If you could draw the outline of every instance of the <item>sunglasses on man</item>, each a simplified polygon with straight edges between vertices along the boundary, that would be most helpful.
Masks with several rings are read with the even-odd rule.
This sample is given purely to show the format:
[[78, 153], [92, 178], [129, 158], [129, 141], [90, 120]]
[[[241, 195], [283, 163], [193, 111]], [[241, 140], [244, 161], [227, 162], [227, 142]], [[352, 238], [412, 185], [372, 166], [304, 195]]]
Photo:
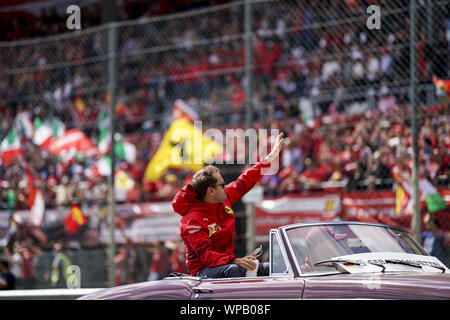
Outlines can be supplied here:
[[226, 183], [220, 183], [222, 184], [218, 184], [211, 186], [214, 188], [218, 186], [222, 186], [222, 188], [225, 188]]

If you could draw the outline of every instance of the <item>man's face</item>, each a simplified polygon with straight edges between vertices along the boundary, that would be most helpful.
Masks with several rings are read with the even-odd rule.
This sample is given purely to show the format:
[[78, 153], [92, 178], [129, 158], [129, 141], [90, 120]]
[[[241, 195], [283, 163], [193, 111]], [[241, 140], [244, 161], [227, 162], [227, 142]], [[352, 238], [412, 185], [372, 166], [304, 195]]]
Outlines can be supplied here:
[[225, 201], [226, 199], [226, 195], [224, 185], [224, 180], [220, 173], [214, 173], [213, 175], [217, 180], [216, 185], [212, 187], [211, 187], [207, 190], [212, 190], [211, 194], [212, 198], [215, 203], [220, 203]]

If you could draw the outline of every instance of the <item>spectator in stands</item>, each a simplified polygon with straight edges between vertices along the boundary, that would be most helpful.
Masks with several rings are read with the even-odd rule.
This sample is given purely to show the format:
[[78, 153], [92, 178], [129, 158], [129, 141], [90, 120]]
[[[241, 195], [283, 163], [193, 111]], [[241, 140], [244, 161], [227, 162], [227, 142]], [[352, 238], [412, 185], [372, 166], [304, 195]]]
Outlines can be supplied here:
[[136, 247], [133, 241], [125, 235], [124, 236], [126, 240], [125, 244], [120, 245], [118, 254], [114, 257], [115, 267], [115, 285], [121, 285], [125, 284], [134, 283], [137, 281], [137, 263], [138, 259]]
[[[390, 185], [388, 181], [392, 178], [390, 169], [386, 162], [387, 158], [381, 154], [378, 151], [374, 153], [374, 159], [373, 164], [369, 167], [368, 178], [368, 188], [371, 192], [376, 189], [386, 189]], [[376, 184], [377, 179], [381, 180], [382, 183]], [[383, 182], [387, 184], [388, 185], [384, 185]]]
[[323, 163], [319, 166], [313, 161], [307, 158], [306, 165], [306, 169], [301, 173], [299, 177], [299, 181], [302, 185], [310, 187], [318, 187], [320, 183], [326, 181], [328, 178], [326, 167]]
[[386, 86], [382, 86], [379, 93], [380, 97], [377, 105], [378, 109], [383, 113], [387, 115], [391, 115], [397, 107], [396, 99], [393, 95], [389, 94], [389, 90]]
[[64, 244], [61, 242], [56, 242], [53, 247], [53, 255], [54, 255], [51, 267], [50, 281], [51, 287], [56, 288], [67, 288], [67, 279], [70, 274], [67, 269], [72, 263], [68, 256], [64, 252]]
[[350, 176], [346, 186], [346, 190], [349, 191], [360, 191], [365, 189], [365, 167], [362, 163], [358, 162], [356, 165], [356, 167], [353, 172]]
[[114, 282], [116, 286], [126, 284], [126, 263], [127, 251], [125, 245], [120, 245], [119, 248], [118, 252], [114, 258], [115, 267]]
[[26, 289], [35, 289], [36, 283], [36, 261], [38, 257], [42, 254], [42, 250], [38, 247], [32, 244], [31, 240], [28, 238], [23, 241], [19, 252], [22, 258], [22, 268], [21, 277], [23, 281], [24, 287]]
[[22, 268], [22, 258], [20, 254], [20, 242], [16, 241], [15, 241], [13, 245], [13, 253], [11, 254], [9, 249], [8, 246], [5, 246], [4, 251], [5, 257], [10, 266], [10, 270], [13, 275], [14, 275], [16, 282], [16, 287], [18, 288], [22, 288], [21, 270]]
[[152, 246], [147, 247], [147, 251], [151, 254], [151, 259], [148, 277], [148, 281], [161, 280], [170, 273], [170, 261], [168, 251], [163, 240], [158, 240]]
[[167, 245], [172, 251], [170, 255], [171, 267], [171, 271], [184, 274], [188, 274], [188, 271], [186, 263], [186, 254], [184, 245], [182, 241], [178, 241], [174, 242], [169, 242]]
[[428, 214], [425, 218], [426, 230], [422, 234], [423, 247], [429, 254], [438, 258], [441, 262], [445, 262], [444, 259], [444, 248], [445, 236], [440, 230], [440, 225], [439, 220], [435, 217], [433, 217]]
[[2, 259], [1, 261], [0, 259], [0, 290], [11, 290], [15, 289], [15, 276], [11, 273], [9, 269], [9, 265], [8, 261]]

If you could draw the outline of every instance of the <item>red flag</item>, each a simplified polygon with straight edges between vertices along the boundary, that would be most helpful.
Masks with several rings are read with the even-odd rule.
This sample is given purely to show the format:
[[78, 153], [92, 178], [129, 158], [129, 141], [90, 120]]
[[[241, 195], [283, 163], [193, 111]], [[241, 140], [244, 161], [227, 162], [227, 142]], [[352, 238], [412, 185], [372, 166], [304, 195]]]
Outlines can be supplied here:
[[69, 213], [64, 220], [64, 224], [68, 233], [73, 234], [77, 232], [80, 227], [84, 225], [87, 221], [87, 217], [83, 214], [81, 210], [77, 204], [72, 204], [72, 207]]
[[93, 156], [97, 154], [97, 150], [95, 146], [87, 136], [81, 131], [77, 129], [73, 129], [66, 131], [64, 135], [52, 141], [49, 146], [49, 150], [53, 153], [58, 156], [64, 156], [65, 153], [69, 156], [74, 156], [76, 152], [78, 152], [87, 157]]

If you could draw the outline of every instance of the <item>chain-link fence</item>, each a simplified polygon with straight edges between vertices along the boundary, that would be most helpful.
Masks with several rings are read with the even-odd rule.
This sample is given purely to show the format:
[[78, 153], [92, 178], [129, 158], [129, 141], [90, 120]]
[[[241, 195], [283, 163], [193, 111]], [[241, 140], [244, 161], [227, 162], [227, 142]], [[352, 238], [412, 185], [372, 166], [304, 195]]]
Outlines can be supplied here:
[[[368, 0], [326, 1], [251, 1], [251, 21], [246, 20], [244, 1], [173, 15], [119, 22], [55, 36], [0, 44], [0, 136], [3, 142], [15, 126], [25, 161], [2, 162], [0, 167], [1, 209], [9, 214], [4, 224], [9, 226], [10, 212], [29, 209], [28, 167], [34, 180], [33, 185], [42, 191], [47, 210], [65, 210], [76, 200], [89, 216], [89, 237], [81, 246], [88, 247], [101, 238], [101, 226], [106, 224], [108, 192], [108, 174], [98, 174], [100, 157], [89, 155], [89, 147], [80, 155], [74, 156], [69, 149], [50, 153], [45, 143], [75, 129], [80, 130], [96, 148], [102, 141], [103, 117], [109, 113], [109, 31], [113, 29], [117, 36], [115, 131], [136, 147], [136, 159], [117, 158], [117, 166], [127, 172], [134, 180], [132, 192], [116, 192], [116, 201], [128, 203], [170, 199], [189, 175], [188, 171], [169, 172], [158, 184], [146, 183], [143, 179], [144, 170], [171, 122], [172, 107], [176, 99], [182, 99], [198, 113], [204, 128], [245, 127], [250, 119], [255, 128], [279, 128], [287, 134], [290, 142], [282, 153], [280, 173], [263, 179], [266, 195], [274, 196], [292, 192], [339, 190], [347, 192], [396, 189], [398, 185], [413, 193], [409, 183], [413, 168], [412, 111], [410, 93], [414, 91], [418, 112], [419, 174], [439, 189], [449, 189], [449, 141], [450, 137], [448, 93], [436, 80], [446, 80], [449, 75], [449, 1], [418, 1], [412, 21], [410, 1], [372, 1]], [[47, 239], [56, 241], [61, 233], [57, 225], [45, 224]], [[92, 260], [87, 270], [95, 270], [97, 262]], [[448, 232], [448, 222], [440, 221]], [[247, 26], [251, 31], [251, 38], [246, 35]], [[244, 253], [245, 249], [238, 246], [237, 250]], [[80, 240], [75, 235], [68, 240]]]

